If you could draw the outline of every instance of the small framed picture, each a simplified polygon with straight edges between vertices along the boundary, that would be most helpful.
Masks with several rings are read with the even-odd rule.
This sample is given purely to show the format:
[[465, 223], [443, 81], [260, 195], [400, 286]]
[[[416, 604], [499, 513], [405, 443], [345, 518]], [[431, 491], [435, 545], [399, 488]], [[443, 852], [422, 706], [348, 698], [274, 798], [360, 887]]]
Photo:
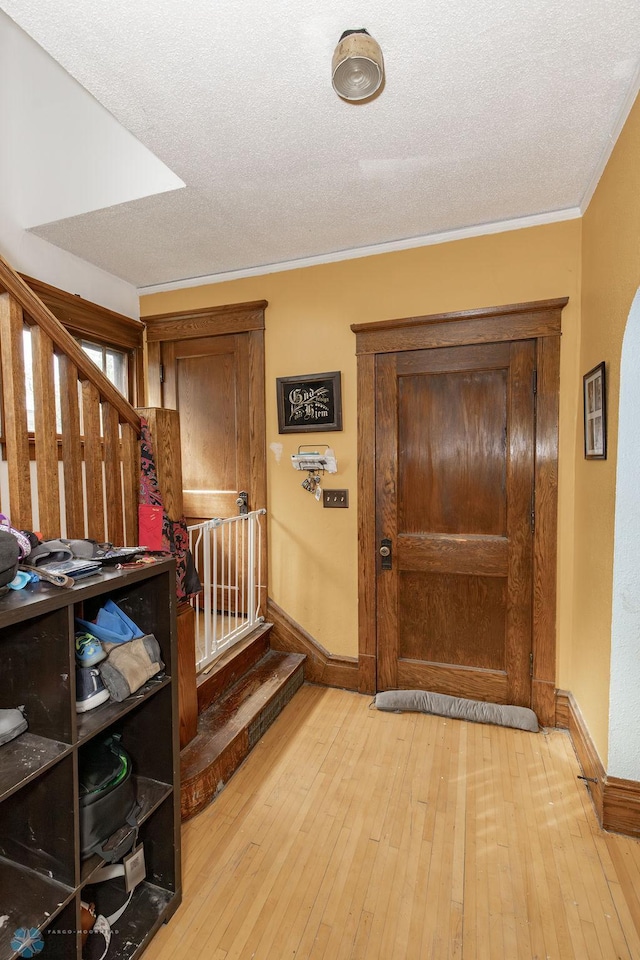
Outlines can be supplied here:
[[341, 372], [332, 372], [300, 376], [276, 378], [279, 433], [290, 433], [336, 431], [342, 430], [341, 388]]
[[606, 445], [606, 395], [605, 362], [603, 361], [583, 376], [584, 406], [584, 455], [586, 459], [606, 459], [607, 450]]

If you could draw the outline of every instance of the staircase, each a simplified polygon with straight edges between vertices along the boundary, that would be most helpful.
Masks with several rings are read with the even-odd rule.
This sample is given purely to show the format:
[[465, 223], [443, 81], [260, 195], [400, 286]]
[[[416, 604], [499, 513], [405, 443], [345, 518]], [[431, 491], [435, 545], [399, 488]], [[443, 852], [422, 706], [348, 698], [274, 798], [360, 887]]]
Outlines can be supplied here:
[[198, 725], [196, 737], [181, 751], [181, 814], [184, 821], [202, 810], [219, 792], [303, 683], [304, 655], [274, 651], [269, 648], [270, 624], [262, 624], [252, 635], [221, 657], [210, 671], [200, 678], [198, 686]]

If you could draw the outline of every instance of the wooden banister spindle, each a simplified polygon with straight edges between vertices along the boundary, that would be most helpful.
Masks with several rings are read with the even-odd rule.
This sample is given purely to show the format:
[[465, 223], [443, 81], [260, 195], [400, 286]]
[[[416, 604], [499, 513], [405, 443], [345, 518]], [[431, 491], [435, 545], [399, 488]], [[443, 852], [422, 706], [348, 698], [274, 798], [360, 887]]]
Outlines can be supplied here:
[[88, 537], [102, 543], [105, 539], [104, 506], [104, 492], [102, 461], [102, 446], [100, 424], [100, 398], [97, 388], [90, 382], [84, 381], [82, 385], [85, 469], [86, 477], [86, 494]]
[[22, 307], [7, 293], [1, 293], [0, 298], [0, 328], [4, 421], [4, 428], [10, 497], [9, 504], [12, 525], [22, 529], [33, 529], [29, 452], [29, 442], [27, 428], [25, 377], [23, 346], [24, 321]]
[[136, 432], [129, 424], [121, 424], [122, 438], [122, 452], [123, 474], [125, 534], [126, 545], [138, 545], [138, 510], [140, 479], [140, 442]]
[[78, 371], [74, 363], [62, 353], [58, 358], [60, 377], [60, 394], [62, 429], [62, 453], [64, 478], [66, 529], [68, 538], [85, 538], [84, 499], [82, 476], [82, 450], [78, 388]]
[[[10, 514], [13, 525], [32, 530], [34, 501], [37, 494], [39, 526], [46, 538], [59, 537], [63, 529], [68, 537], [104, 541], [107, 536], [117, 544], [125, 543], [125, 519], [127, 540], [134, 545], [138, 539], [139, 442], [140, 418], [128, 401], [89, 358], [68, 331], [9, 264], [0, 255], [0, 394], [3, 423], [4, 455], [7, 462], [8, 504], [2, 503], [3, 511]], [[23, 339], [26, 319], [30, 327], [33, 353], [34, 433], [35, 463], [33, 485], [27, 415], [25, 369]], [[55, 365], [58, 358], [60, 374], [61, 439], [57, 435]], [[61, 477], [59, 458], [59, 442], [62, 450], [63, 470]], [[65, 505], [65, 522], [61, 518], [61, 500]], [[78, 397], [78, 382], [81, 386], [81, 401]]]
[[124, 535], [120, 446], [118, 413], [109, 403], [103, 402], [102, 409], [104, 444], [104, 455], [106, 490], [106, 507], [108, 531], [107, 535], [110, 542], [117, 546], [124, 546]]
[[52, 339], [41, 329], [35, 325], [31, 330], [35, 424], [35, 442], [39, 529], [45, 539], [57, 538], [61, 535], [60, 514], [60, 494], [54, 380], [54, 357]]
[[83, 381], [88, 380], [98, 389], [102, 397], [115, 407], [122, 421], [130, 423], [135, 429], [139, 430], [139, 419], [130, 403], [86, 355], [78, 343], [17, 273], [9, 265], [0, 255], [0, 285], [22, 305], [29, 318], [46, 332], [52, 339], [58, 351], [66, 354], [77, 366]]

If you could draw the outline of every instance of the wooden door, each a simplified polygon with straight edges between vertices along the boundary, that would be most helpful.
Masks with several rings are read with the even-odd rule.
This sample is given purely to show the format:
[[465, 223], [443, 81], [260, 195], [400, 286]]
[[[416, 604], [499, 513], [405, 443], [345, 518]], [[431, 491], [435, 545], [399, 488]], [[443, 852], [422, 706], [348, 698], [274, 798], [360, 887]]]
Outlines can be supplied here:
[[[233, 517], [240, 513], [238, 502], [241, 493], [249, 494], [251, 488], [249, 367], [248, 334], [239, 333], [226, 336], [212, 336], [188, 340], [169, 341], [162, 344], [161, 354], [164, 372], [163, 405], [177, 409], [180, 414], [184, 513], [189, 525], [208, 519]], [[243, 527], [222, 526], [216, 530], [212, 547], [220, 582], [211, 601], [215, 610], [246, 616], [245, 604], [248, 599], [239, 558], [246, 555], [245, 531]], [[202, 569], [201, 545], [194, 544], [197, 566]], [[251, 510], [264, 504], [248, 504]]]
[[[177, 409], [180, 414], [184, 509], [188, 521], [235, 516], [239, 511], [236, 501], [240, 492], [252, 490], [249, 433], [250, 414], [248, 334], [240, 333], [227, 336], [216, 336], [168, 341], [162, 344], [161, 357], [164, 371], [163, 406]], [[249, 503], [249, 509], [262, 508], [264, 503]]]
[[376, 357], [376, 525], [378, 550], [387, 539], [391, 556], [377, 560], [378, 689], [419, 688], [481, 700], [526, 705], [531, 704], [532, 596], [532, 502], [534, 486], [534, 341], [520, 341], [388, 353]]

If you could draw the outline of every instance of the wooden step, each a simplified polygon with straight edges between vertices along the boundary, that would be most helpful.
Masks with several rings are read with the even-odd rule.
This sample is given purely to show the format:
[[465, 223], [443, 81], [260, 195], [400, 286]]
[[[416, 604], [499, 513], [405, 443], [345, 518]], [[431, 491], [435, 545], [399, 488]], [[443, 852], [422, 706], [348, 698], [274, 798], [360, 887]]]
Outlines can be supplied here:
[[303, 683], [304, 655], [269, 651], [258, 663], [253, 665], [224, 696], [205, 710], [199, 717], [197, 736], [181, 751], [181, 811], [183, 820], [188, 819], [205, 807], [219, 792], [284, 707]]
[[198, 714], [202, 714], [212, 704], [219, 701], [226, 693], [246, 672], [263, 658], [269, 649], [269, 636], [273, 625], [269, 623], [262, 623], [251, 634], [224, 653], [209, 667], [199, 674], [197, 681]]

